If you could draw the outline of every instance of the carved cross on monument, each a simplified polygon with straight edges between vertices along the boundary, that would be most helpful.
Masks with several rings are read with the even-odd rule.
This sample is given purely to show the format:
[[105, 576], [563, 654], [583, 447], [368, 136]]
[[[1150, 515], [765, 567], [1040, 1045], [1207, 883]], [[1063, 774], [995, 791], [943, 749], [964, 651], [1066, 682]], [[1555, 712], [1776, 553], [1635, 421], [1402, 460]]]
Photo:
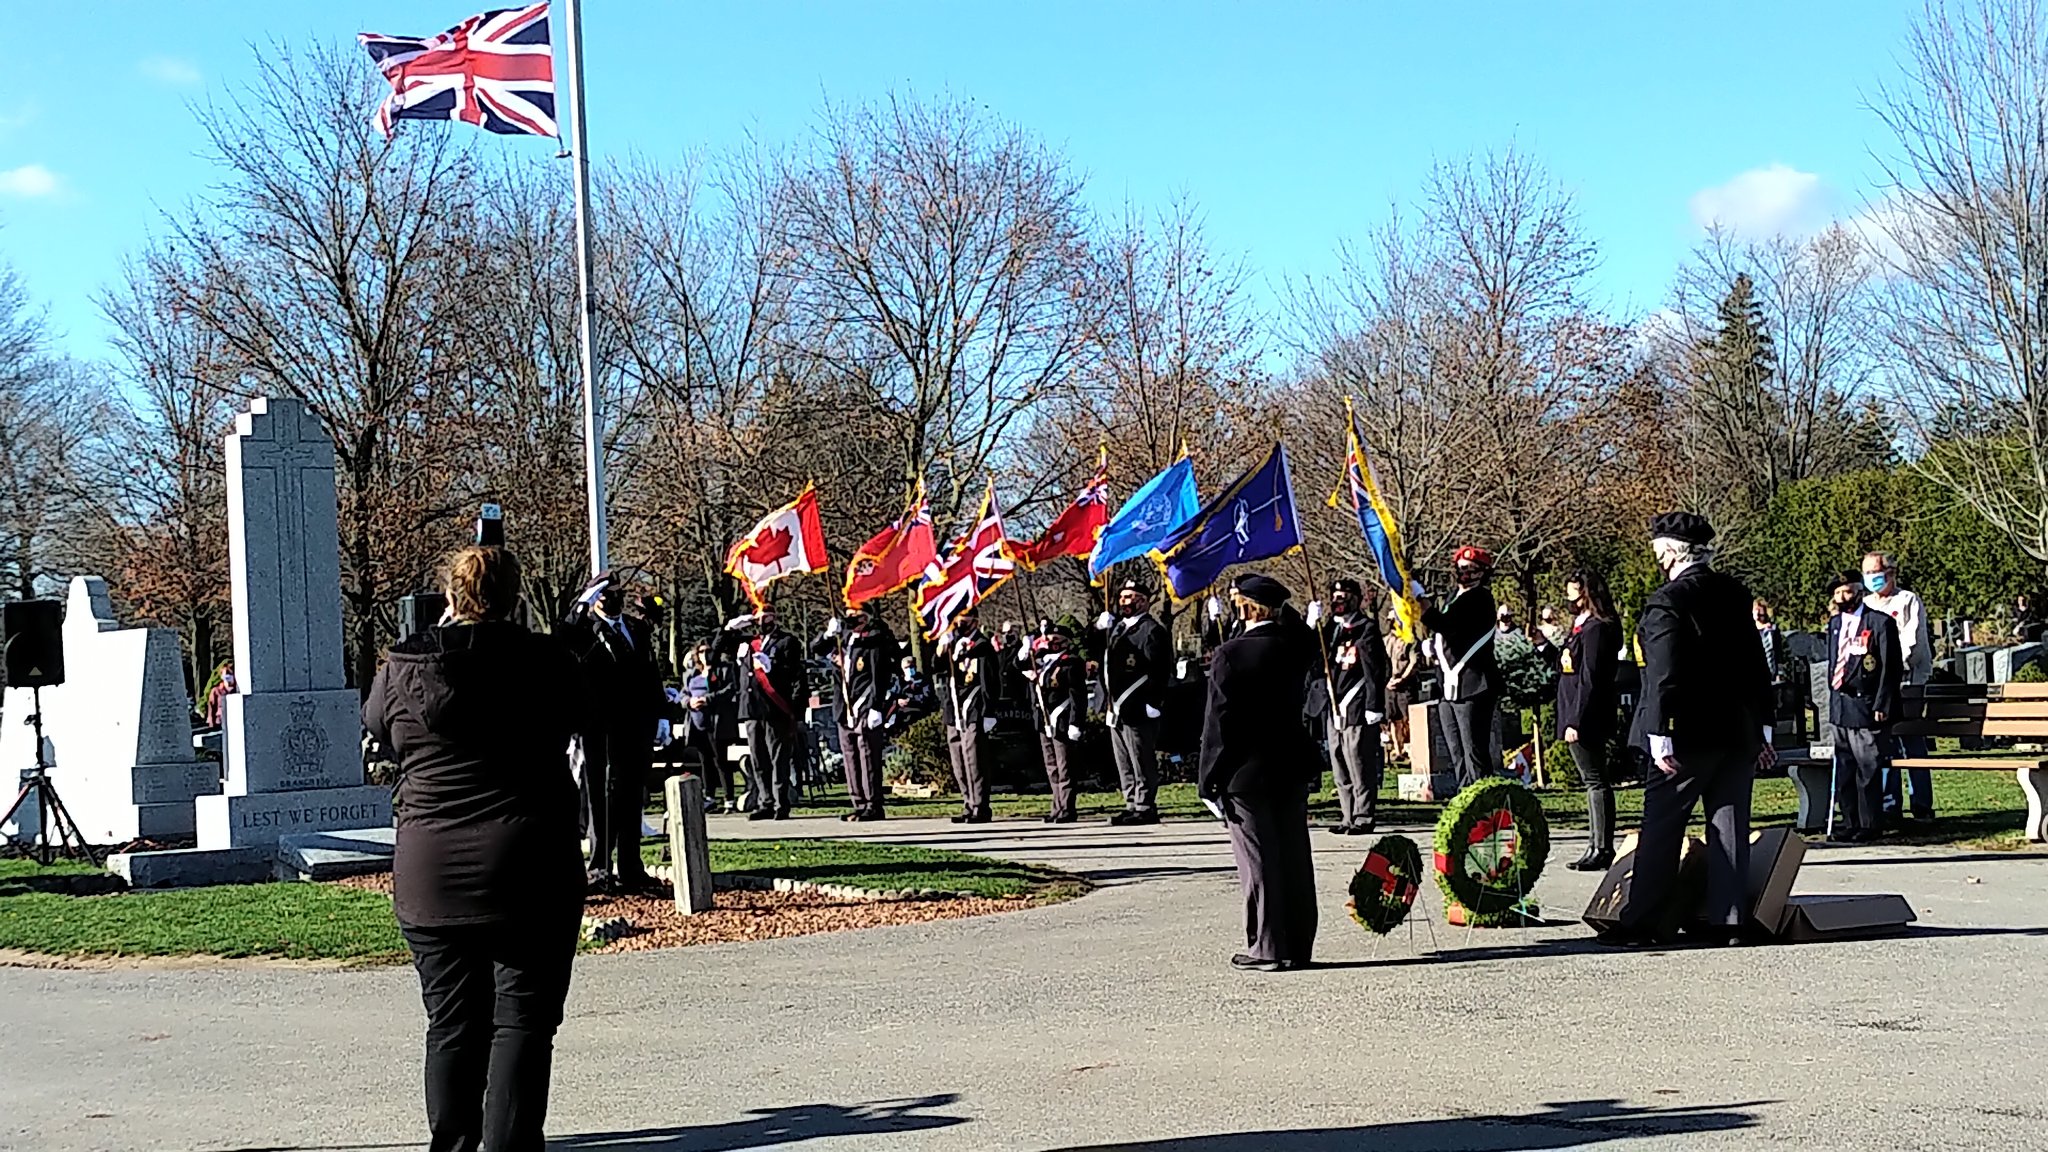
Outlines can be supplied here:
[[240, 417], [226, 447], [237, 692], [242, 694], [333, 689], [345, 686], [333, 445], [299, 401], [258, 397]]

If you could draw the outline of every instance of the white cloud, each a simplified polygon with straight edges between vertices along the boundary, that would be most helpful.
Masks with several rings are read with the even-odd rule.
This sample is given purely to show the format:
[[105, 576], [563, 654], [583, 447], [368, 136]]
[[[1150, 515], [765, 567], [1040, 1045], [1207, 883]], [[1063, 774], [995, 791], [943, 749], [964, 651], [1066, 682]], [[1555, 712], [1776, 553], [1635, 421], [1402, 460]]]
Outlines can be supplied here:
[[163, 84], [182, 87], [198, 85], [203, 82], [203, 74], [194, 62], [182, 58], [158, 55], [145, 58], [138, 65], [139, 71], [146, 77]]
[[1780, 162], [1746, 171], [1723, 184], [1701, 190], [1692, 197], [1690, 205], [1693, 218], [1702, 228], [1721, 227], [1737, 234], [1759, 238], [1774, 235], [1804, 235], [1826, 226], [1830, 217], [1828, 192], [1817, 174], [1802, 171]]
[[41, 164], [30, 164], [0, 171], [0, 194], [24, 198], [34, 198], [50, 196], [58, 192], [59, 180], [57, 176]]

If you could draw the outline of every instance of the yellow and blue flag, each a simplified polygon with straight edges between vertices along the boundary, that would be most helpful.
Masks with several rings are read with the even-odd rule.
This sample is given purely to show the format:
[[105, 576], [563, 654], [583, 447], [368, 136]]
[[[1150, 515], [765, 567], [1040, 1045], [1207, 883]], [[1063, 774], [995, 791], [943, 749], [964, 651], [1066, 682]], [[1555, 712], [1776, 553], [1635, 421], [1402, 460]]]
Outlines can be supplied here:
[[1187, 600], [1212, 586], [1227, 566], [1274, 557], [1300, 547], [1303, 542], [1291, 486], [1291, 472], [1284, 444], [1276, 443], [1264, 462], [1229, 485], [1153, 555], [1165, 571], [1168, 587], [1176, 600]]
[[1111, 565], [1141, 556], [1165, 543], [1198, 513], [1199, 503], [1191, 459], [1185, 455], [1137, 489], [1121, 506], [1100, 533], [1089, 563], [1090, 578], [1099, 578]]
[[1348, 506], [1354, 511], [1361, 533], [1387, 587], [1392, 591], [1398, 634], [1406, 642], [1414, 643], [1421, 615], [1421, 605], [1413, 593], [1413, 584], [1397, 524], [1381, 493], [1377, 480], [1362, 448], [1351, 400], [1346, 400], [1349, 449], [1344, 487], [1333, 493], [1328, 502], [1333, 509]]

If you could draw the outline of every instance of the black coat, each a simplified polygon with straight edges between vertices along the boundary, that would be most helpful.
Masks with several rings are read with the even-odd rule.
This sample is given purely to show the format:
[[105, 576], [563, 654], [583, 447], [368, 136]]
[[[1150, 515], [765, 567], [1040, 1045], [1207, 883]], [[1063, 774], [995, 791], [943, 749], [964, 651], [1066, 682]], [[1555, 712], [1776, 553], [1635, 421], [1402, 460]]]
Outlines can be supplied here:
[[1616, 682], [1622, 631], [1618, 622], [1589, 614], [1583, 624], [1576, 624], [1567, 635], [1560, 651], [1557, 690], [1557, 734], [1561, 740], [1567, 727], [1577, 729], [1580, 742], [1602, 750], [1617, 726], [1619, 703]]
[[1146, 706], [1162, 712], [1172, 676], [1173, 656], [1166, 628], [1149, 612], [1126, 620], [1118, 620], [1109, 631], [1102, 664], [1102, 674], [1108, 702], [1108, 721], [1113, 724], [1134, 724], [1147, 720]]
[[[1864, 608], [1858, 614], [1860, 637], [1854, 640], [1852, 652], [1842, 666], [1842, 684], [1830, 691], [1830, 721], [1834, 726], [1861, 729], [1884, 729], [1897, 718], [1903, 660], [1895, 621], [1879, 610]], [[1838, 615], [1830, 620], [1826, 632], [1829, 675], [1832, 686], [1837, 661], [1841, 659], [1841, 628], [1846, 617]], [[1882, 723], [1876, 719], [1878, 713], [1886, 717]]]
[[1287, 795], [1306, 788], [1323, 764], [1304, 717], [1306, 685], [1319, 660], [1316, 637], [1308, 628], [1290, 619], [1254, 627], [1217, 647], [1210, 660], [1207, 709], [1201, 743], [1198, 780], [1199, 795], [1213, 799], [1226, 793], [1246, 795]]
[[939, 692], [945, 725], [961, 731], [979, 730], [983, 720], [991, 714], [991, 693], [998, 675], [998, 654], [990, 638], [978, 629], [971, 634], [949, 637], [938, 665], [940, 681]]
[[[801, 720], [807, 701], [808, 692], [804, 647], [795, 635], [780, 629], [763, 636], [750, 636], [737, 629], [729, 629], [721, 634], [720, 645], [735, 657], [739, 690], [739, 719], [743, 721], [776, 719]], [[766, 671], [757, 677], [756, 672], [761, 663], [766, 665]]]
[[580, 668], [562, 643], [509, 622], [443, 627], [413, 637], [391, 650], [363, 705], [364, 727], [397, 758], [400, 774], [394, 800], [397, 828], [393, 873], [396, 916], [404, 924], [434, 927], [556, 916], [582, 900], [584, 875], [580, 844], [578, 791], [566, 755], [572, 735], [585, 729], [589, 704]]
[[813, 654], [827, 659], [831, 666], [835, 690], [835, 702], [841, 725], [856, 729], [864, 727], [869, 712], [886, 713], [890, 702], [888, 694], [900, 660], [900, 649], [892, 632], [883, 624], [869, 629], [819, 637], [812, 645]]
[[1044, 734], [1062, 741], [1069, 740], [1069, 728], [1084, 725], [1087, 718], [1088, 679], [1084, 660], [1072, 650], [1042, 652], [1034, 658], [1033, 683], [1034, 713]]
[[1641, 684], [1630, 737], [1631, 746], [1647, 751], [1649, 735], [1669, 736], [1680, 765], [1694, 752], [1752, 762], [1762, 749], [1762, 730], [1774, 717], [1774, 695], [1762, 646], [1753, 622], [1751, 593], [1739, 580], [1699, 564], [1655, 590], [1646, 602], [1637, 633], [1643, 656]]
[[1484, 583], [1456, 591], [1441, 609], [1431, 605], [1424, 608], [1421, 621], [1437, 636], [1442, 698], [1455, 701], [1471, 699], [1485, 692], [1500, 692], [1502, 685], [1494, 644], [1497, 624], [1497, 604], [1489, 587]]
[[621, 617], [626, 635], [591, 611], [575, 617], [559, 634], [582, 666], [597, 727], [590, 734], [607, 736], [610, 745], [629, 755], [650, 756], [658, 721], [668, 704], [654, 655], [652, 633], [640, 619]]
[[1355, 613], [1350, 616], [1332, 619], [1323, 625], [1323, 652], [1328, 658], [1330, 688], [1334, 696], [1335, 718], [1342, 726], [1355, 727], [1366, 725], [1366, 712], [1387, 715], [1386, 686], [1390, 672], [1389, 659], [1379, 624], [1373, 613]]

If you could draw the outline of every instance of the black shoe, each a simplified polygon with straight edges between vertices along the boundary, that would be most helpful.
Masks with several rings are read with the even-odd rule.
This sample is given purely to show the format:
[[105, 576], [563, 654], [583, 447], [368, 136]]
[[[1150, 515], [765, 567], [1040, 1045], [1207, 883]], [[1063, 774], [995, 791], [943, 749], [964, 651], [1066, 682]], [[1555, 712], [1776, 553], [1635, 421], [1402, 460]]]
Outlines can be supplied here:
[[781, 808], [775, 810], [772, 815], [772, 818], [777, 821], [791, 819], [791, 810], [787, 808]]
[[1137, 815], [1129, 810], [1114, 814], [1109, 818], [1108, 823], [1113, 826], [1129, 826], [1139, 822]]
[[623, 894], [639, 894], [651, 892], [657, 889], [657, 883], [651, 875], [643, 871], [634, 874], [621, 873], [613, 879], [615, 890]]
[[971, 814], [967, 813], [960, 813], [949, 818], [949, 822], [957, 825], [966, 824], [970, 822], [972, 818]]
[[856, 822], [866, 818], [864, 814], [864, 810], [857, 810], [844, 814], [838, 819], [842, 822]]
[[1346, 834], [1352, 836], [1363, 836], [1370, 835], [1373, 831], [1373, 825], [1369, 822], [1364, 823], [1354, 823], [1345, 829]]
[[886, 819], [883, 809], [873, 807], [857, 811], [847, 818], [857, 822], [869, 822]]
[[1587, 862], [1582, 871], [1605, 872], [1610, 870], [1614, 862], [1615, 857], [1613, 852], [1610, 850], [1593, 855]]
[[1131, 814], [1128, 824], [1136, 826], [1141, 825], [1158, 825], [1161, 821], [1160, 814], [1156, 810], [1147, 812]]
[[1859, 834], [1853, 830], [1839, 829], [1827, 835], [1826, 841], [1830, 843], [1854, 843], [1859, 841]]
[[987, 824], [992, 822], [992, 812], [985, 808], [968, 816], [964, 822], [968, 824]]
[[775, 815], [774, 811], [769, 809], [756, 809], [747, 813], [746, 820], [753, 821], [761, 821], [774, 819]]
[[1049, 818], [1049, 822], [1056, 824], [1072, 824], [1078, 822], [1078, 816], [1072, 812]]
[[1327, 830], [1330, 834], [1338, 836], [1346, 836], [1351, 834], [1351, 826], [1339, 823], [1328, 826]]
[[1230, 961], [1233, 966], [1241, 970], [1253, 971], [1272, 972], [1283, 970], [1282, 962], [1257, 958], [1245, 953], [1240, 953], [1233, 956]]

